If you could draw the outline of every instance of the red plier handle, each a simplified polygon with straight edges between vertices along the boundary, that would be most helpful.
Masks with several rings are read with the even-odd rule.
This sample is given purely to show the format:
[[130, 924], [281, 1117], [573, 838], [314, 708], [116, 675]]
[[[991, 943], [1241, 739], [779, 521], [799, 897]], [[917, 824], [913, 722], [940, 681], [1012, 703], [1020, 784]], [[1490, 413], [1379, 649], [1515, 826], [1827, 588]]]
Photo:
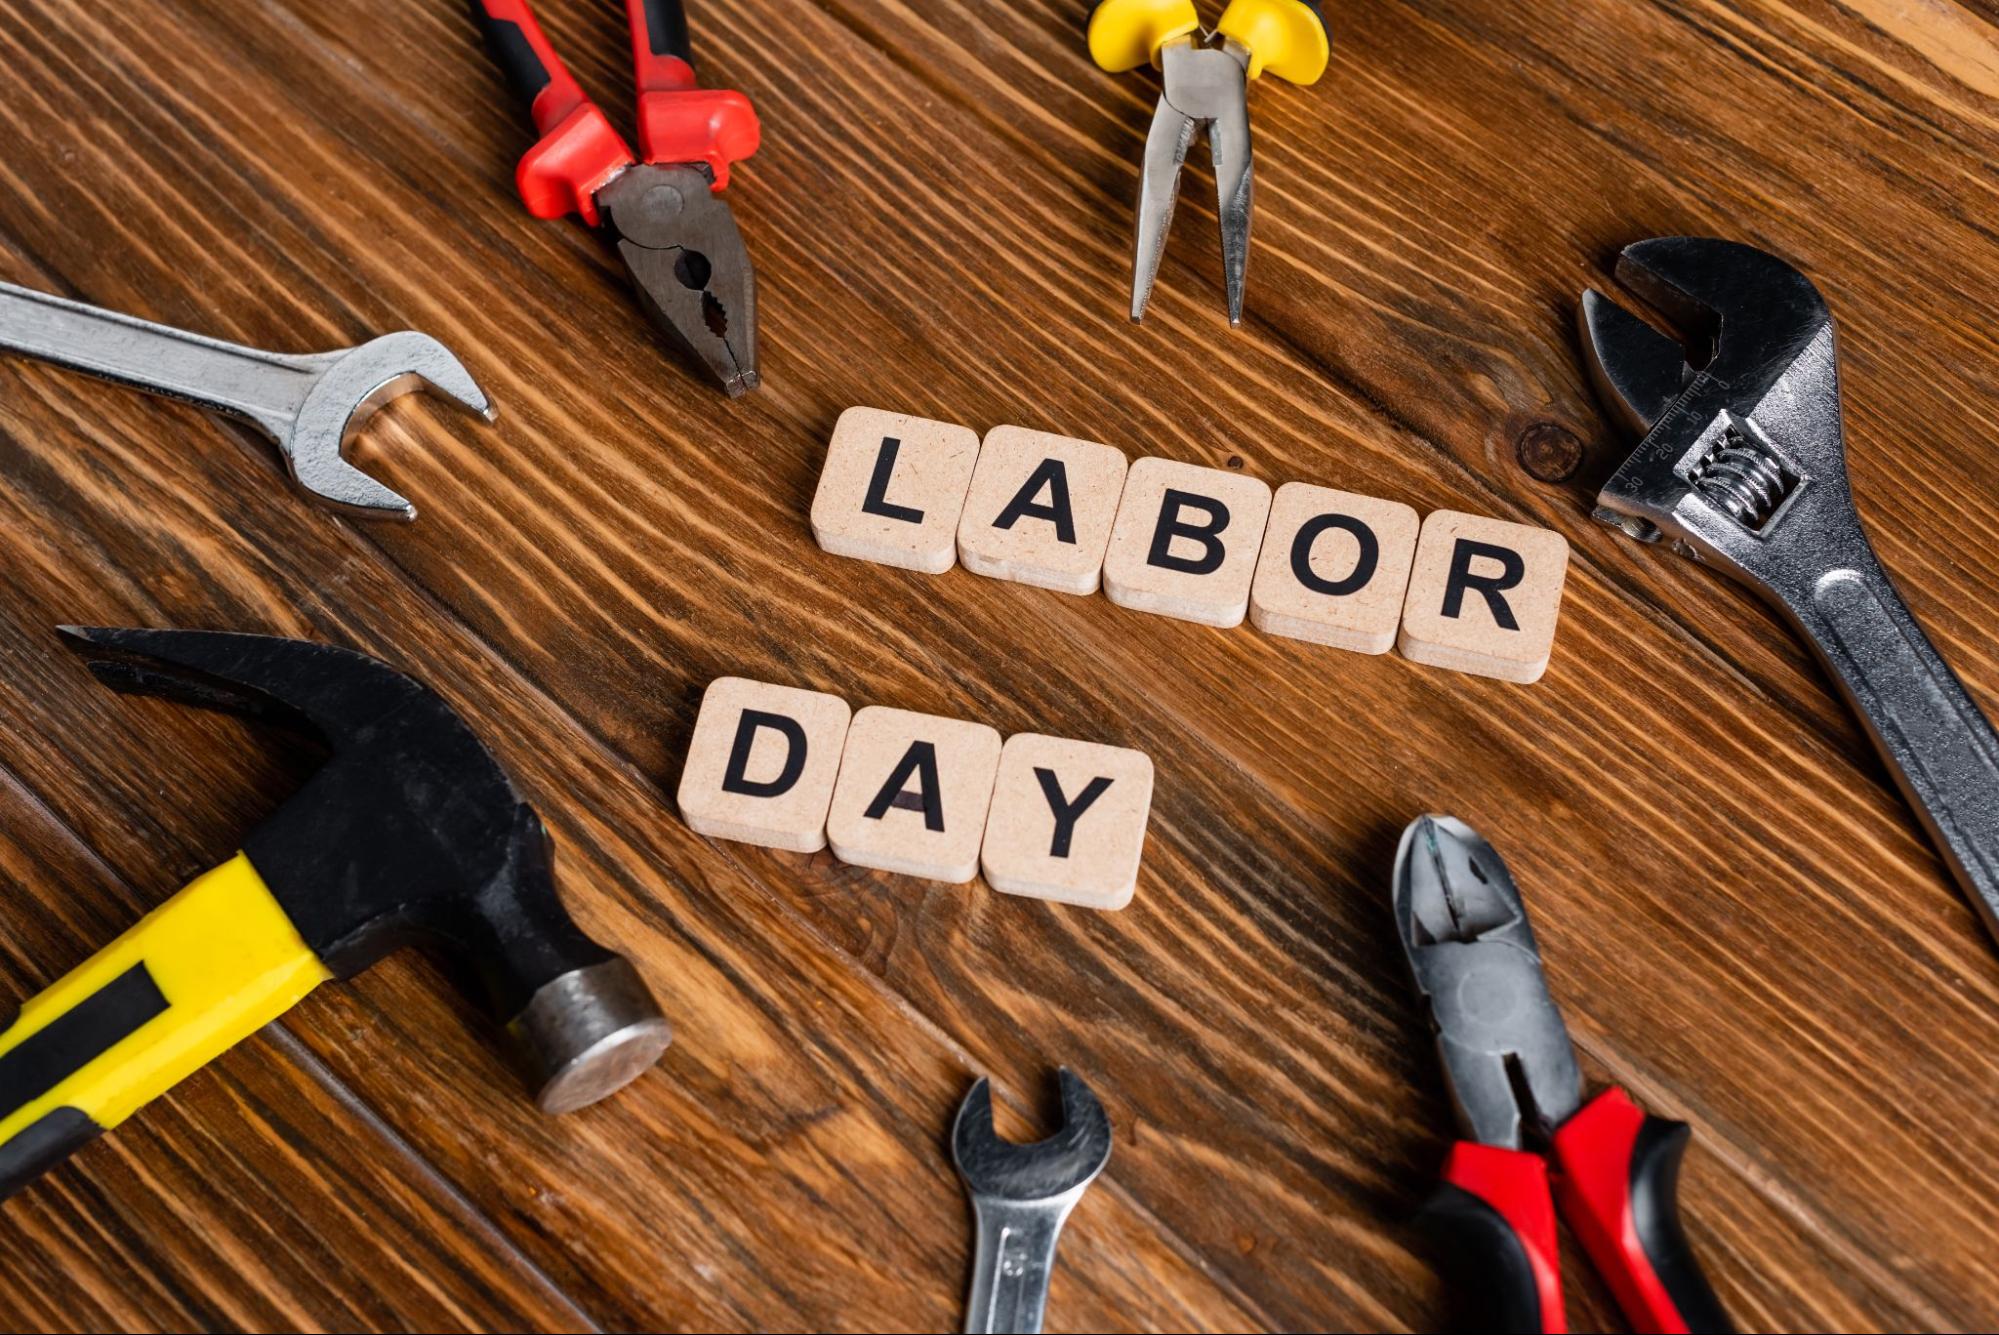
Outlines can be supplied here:
[[1560, 1282], [1555, 1201], [1637, 1333], [1732, 1332], [1732, 1325], [1702, 1273], [1681, 1228], [1677, 1196], [1678, 1175], [1689, 1132], [1687, 1124], [1647, 1115], [1619, 1088], [1600, 1094], [1560, 1127], [1553, 1135], [1554, 1180], [1541, 1156], [1525, 1151], [1461, 1141], [1452, 1147], [1438, 1189], [1424, 1208], [1424, 1221], [1454, 1257], [1483, 1329], [1554, 1334], [1568, 1330]]
[[599, 221], [595, 195], [616, 174], [636, 162], [704, 165], [717, 192], [727, 187], [730, 164], [753, 154], [760, 140], [760, 125], [750, 101], [738, 91], [703, 89], [696, 85], [682, 0], [627, 0], [638, 102], [639, 154], [635, 154], [568, 72], [535, 19], [528, 0], [471, 0], [470, 8], [490, 54], [518, 98], [527, 103], [541, 139], [520, 159], [515, 184], [530, 214], [544, 219], [576, 212], [593, 227]]

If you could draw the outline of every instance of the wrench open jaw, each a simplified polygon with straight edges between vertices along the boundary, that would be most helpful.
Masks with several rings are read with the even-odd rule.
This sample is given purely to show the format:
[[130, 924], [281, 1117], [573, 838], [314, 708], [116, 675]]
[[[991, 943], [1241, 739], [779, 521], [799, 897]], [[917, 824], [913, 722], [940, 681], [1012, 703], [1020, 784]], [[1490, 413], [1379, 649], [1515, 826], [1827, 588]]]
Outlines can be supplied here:
[[435, 338], [410, 330], [381, 336], [352, 349], [300, 360], [322, 360], [325, 364], [294, 413], [273, 412], [254, 404], [239, 412], [274, 438], [296, 485], [328, 505], [362, 517], [412, 520], [417, 512], [411, 502], [350, 463], [343, 453], [372, 415], [387, 402], [416, 390], [427, 390], [486, 422], [492, 421], [497, 410], [455, 355]]
[[1846, 491], [1834, 329], [1828, 309], [1810, 280], [1784, 261], [1747, 245], [1705, 238], [1671, 237], [1638, 242], [1620, 254], [1616, 276], [1682, 335], [1670, 338], [1593, 290], [1584, 292], [1580, 310], [1583, 349], [1599, 394], [1640, 442], [1599, 494], [1596, 517], [1646, 542], [1667, 537], [1688, 554], [1731, 568], [1762, 554], [1779, 511], [1814, 489], [1833, 492], [1828, 502], [1842, 502]]
[[964, 1329], [972, 1333], [1041, 1330], [1057, 1243], [1068, 1214], [1108, 1162], [1112, 1146], [1111, 1124], [1100, 1102], [1081, 1079], [1064, 1067], [1058, 1074], [1064, 1124], [1053, 1135], [1030, 1145], [1000, 1140], [994, 1129], [989, 1078], [980, 1077], [962, 1101], [952, 1132], [952, 1157], [971, 1195], [975, 1216], [974, 1269]]
[[1674, 549], [1747, 584], [1782, 613], [1822, 660], [1990, 932], [1999, 938], [1999, 737], [1907, 608], [1872, 549], [1853, 502], [1847, 475], [1834, 326], [1826, 304], [1809, 279], [1781, 259], [1737, 242], [1675, 236], [1639, 242], [1621, 254], [1617, 275], [1683, 334], [1711, 341], [1712, 353], [1696, 368], [1680, 344], [1591, 290], [1581, 300], [1582, 343], [1594, 379], [1612, 413], [1642, 438], [1597, 495], [1596, 518], [1644, 541], [1670, 540]]

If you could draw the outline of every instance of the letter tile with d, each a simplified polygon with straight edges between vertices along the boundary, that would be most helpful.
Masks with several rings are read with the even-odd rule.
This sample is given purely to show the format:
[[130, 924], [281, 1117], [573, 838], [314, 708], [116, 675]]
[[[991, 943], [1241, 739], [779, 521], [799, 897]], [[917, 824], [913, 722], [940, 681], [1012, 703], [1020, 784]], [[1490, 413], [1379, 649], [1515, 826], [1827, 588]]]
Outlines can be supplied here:
[[853, 712], [838, 696], [733, 677], [718, 678], [706, 687], [677, 797], [684, 821], [699, 834], [803, 853], [816, 852], [826, 846], [826, 822]]

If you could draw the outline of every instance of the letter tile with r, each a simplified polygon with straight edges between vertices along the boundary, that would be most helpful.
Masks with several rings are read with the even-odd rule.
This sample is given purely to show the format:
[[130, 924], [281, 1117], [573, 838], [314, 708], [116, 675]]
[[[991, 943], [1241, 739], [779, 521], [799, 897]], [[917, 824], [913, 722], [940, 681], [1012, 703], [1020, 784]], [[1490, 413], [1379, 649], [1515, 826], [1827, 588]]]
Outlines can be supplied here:
[[1570, 552], [1566, 537], [1551, 530], [1452, 511], [1428, 514], [1422, 526], [1396, 647], [1405, 657], [1420, 663], [1527, 685], [1539, 679], [1549, 664]]

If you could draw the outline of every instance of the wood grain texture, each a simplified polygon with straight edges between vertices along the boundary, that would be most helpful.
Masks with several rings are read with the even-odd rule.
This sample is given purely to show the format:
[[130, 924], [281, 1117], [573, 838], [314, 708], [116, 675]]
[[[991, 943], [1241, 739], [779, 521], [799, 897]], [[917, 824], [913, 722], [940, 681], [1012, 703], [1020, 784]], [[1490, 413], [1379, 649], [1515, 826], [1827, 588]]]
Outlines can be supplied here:
[[[1696, 1126], [1684, 1190], [1690, 1228], [1729, 1308], [1752, 1328], [1982, 1328], [1999, 1305], [1991, 1198], [1999, 1183], [1999, 960], [1808, 655], [1748, 596], [1587, 522], [1586, 496], [1615, 456], [1575, 355], [1573, 301], [1625, 241], [1675, 231], [1720, 232], [1780, 250], [1819, 278], [1840, 322], [1855, 492], [1882, 556], [1943, 651], [1988, 709], [1999, 691], [1999, 453], [1999, 232], [1999, 30], [1989, 6], [1764, 0], [1524, 5], [1333, 4], [1334, 66], [1318, 89], [1257, 88], [1258, 216], [1246, 327], [1227, 333], [1203, 174], [1189, 188], [1146, 325], [1123, 324], [1128, 224], [1152, 81], [1099, 74], [1080, 50], [1080, 0], [695, 0], [703, 75], [754, 95], [767, 133], [730, 194], [759, 266], [766, 388], [730, 406], [653, 345], [597, 237], [525, 217], [510, 188], [525, 132], [457, 4], [180, 0], [132, 13], [31, 0], [0, 9], [12, 149], [0, 157], [0, 276], [277, 349], [307, 350], [416, 326], [460, 350], [503, 411], [484, 431], [413, 400], [371, 424], [360, 457], [424, 511], [412, 528], [360, 527], [302, 506], [252, 432], [33, 365], [0, 361], [0, 806], [7, 995], [44, 984], [236, 842], [313, 763], [286, 740], [167, 704], [106, 697], [49, 633], [56, 621], [201, 626], [318, 636], [380, 654], [428, 678], [490, 739], [557, 833], [562, 890], [588, 927], [632, 953], [680, 1033], [662, 1066], [609, 1104], [557, 1121], [534, 1114], [473, 1013], [429, 961], [400, 957], [300, 1008], [0, 1211], [0, 1315], [12, 1326], [948, 1326], [958, 1321], [970, 1227], [943, 1136], [971, 1075], [993, 1072], [1017, 1133], [1045, 1114], [1051, 1065], [1085, 1071], [1119, 1129], [1113, 1163], [1066, 1233], [1050, 1313], [1054, 1328], [1428, 1327], [1443, 1291], [1407, 1221], [1452, 1134], [1441, 1082], [1395, 953], [1385, 888], [1396, 832], [1417, 811], [1455, 811], [1495, 841], [1523, 886], [1586, 1072]], [[1008, 421], [1189, 462], [1558, 528], [1575, 545], [1552, 668], [1530, 689], [1151, 616], [955, 571], [935, 578], [828, 557], [805, 518], [832, 422], [855, 402], [984, 427]], [[1134, 905], [1103, 915], [697, 838], [670, 805], [703, 685], [727, 673], [1146, 751], [1159, 767], [1150, 840]], [[575, 72], [621, 122], [630, 105], [616, 6], [544, 0], [541, 17]], [[1521, 446], [1581, 448], [1575, 478], [1550, 487], [1521, 466]], [[1576, 1325], [1615, 1323], [1600, 1286], [1569, 1256]]]

